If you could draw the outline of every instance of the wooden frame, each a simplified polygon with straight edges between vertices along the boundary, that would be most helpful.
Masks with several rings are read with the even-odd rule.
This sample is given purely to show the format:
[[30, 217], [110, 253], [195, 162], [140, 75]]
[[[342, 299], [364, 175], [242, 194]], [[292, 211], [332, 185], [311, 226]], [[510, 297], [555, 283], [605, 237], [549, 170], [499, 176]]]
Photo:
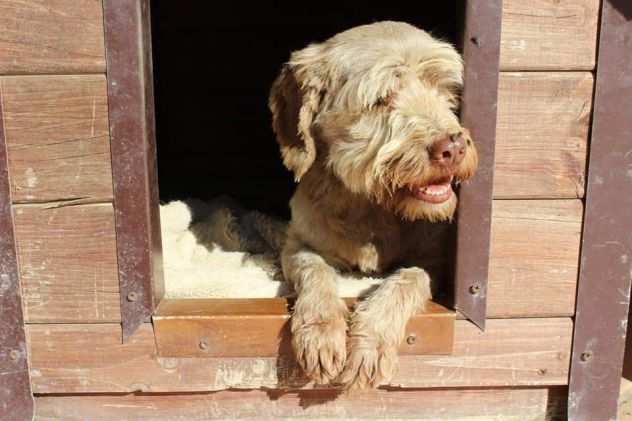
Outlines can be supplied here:
[[[150, 28], [148, 2], [140, 0], [104, 0], [104, 10], [113, 171], [119, 273], [121, 289], [121, 315], [125, 339], [154, 311], [161, 295], [160, 250], [155, 142], [152, 101]], [[493, 180], [492, 175], [496, 121], [495, 113], [486, 112], [496, 108], [499, 66], [501, 1], [487, 2], [483, 8], [466, 1], [465, 58], [468, 62], [465, 78], [464, 103], [471, 101], [473, 106], [463, 106], [463, 119], [472, 129], [473, 136], [481, 141], [481, 170], [477, 180], [462, 189], [462, 200], [459, 213], [459, 226], [457, 245], [456, 307], [479, 326], [484, 327], [487, 279], [490, 248], [491, 205]], [[206, 300], [204, 306], [213, 306], [213, 302]], [[205, 313], [213, 312], [212, 307], [206, 307]]]
[[105, 44], [107, 64], [108, 96], [116, 229], [120, 291], [121, 316], [124, 341], [146, 320], [152, 315], [163, 294], [163, 287], [155, 133], [149, 2], [142, 0], [104, 0]]
[[487, 287], [489, 270], [495, 147], [497, 112], [491, 112], [497, 110], [502, 10], [502, 0], [490, 0], [483, 2], [466, 1], [465, 29], [463, 53], [466, 64], [461, 118], [465, 127], [469, 128], [474, 139], [476, 139], [480, 157], [477, 175], [460, 189], [457, 230], [455, 280], [456, 308], [481, 329], [485, 327], [487, 300]]
[[[163, 300], [153, 318], [154, 328], [158, 355], [162, 357], [223, 357], [227, 358], [240, 357], [272, 357], [291, 354], [290, 342], [288, 302], [280, 297], [269, 299], [203, 299]], [[404, 341], [400, 348], [400, 355], [438, 355], [451, 354], [453, 347], [455, 314], [439, 304], [430, 302], [426, 311], [412, 318], [408, 324]], [[347, 304], [351, 307], [355, 300], [347, 299]], [[247, 338], [248, 346], [244, 346], [244, 338]]]
[[632, 225], [629, 221], [632, 202], [632, 149], [630, 142], [632, 135], [632, 120], [628, 117], [632, 106], [631, 84], [632, 68], [629, 53], [632, 48], [632, 3], [618, 0], [605, 0], [602, 6], [592, 132], [590, 151], [586, 200], [573, 348], [569, 387], [568, 415], [571, 421], [616, 419], [617, 405], [627, 327], [631, 282], [630, 264], [632, 245]]

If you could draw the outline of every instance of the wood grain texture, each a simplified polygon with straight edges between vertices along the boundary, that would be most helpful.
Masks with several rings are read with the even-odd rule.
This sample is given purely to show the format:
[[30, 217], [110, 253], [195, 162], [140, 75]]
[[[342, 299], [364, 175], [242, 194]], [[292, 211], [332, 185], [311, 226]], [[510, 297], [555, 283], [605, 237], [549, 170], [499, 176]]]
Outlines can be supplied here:
[[528, 201], [494, 201], [493, 212], [492, 239], [488, 304], [490, 315], [494, 317], [517, 317], [574, 315], [574, 311], [582, 225], [583, 206], [581, 200], [530, 200]]
[[[155, 343], [151, 325], [145, 323], [127, 344], [121, 344], [121, 326], [113, 324], [97, 324], [26, 325], [31, 364], [31, 376], [34, 393], [130, 392], [180, 392], [236, 389], [304, 387], [308, 382], [300, 375], [290, 358], [156, 358]], [[465, 387], [562, 385], [567, 383], [572, 327], [571, 318], [553, 318], [549, 319], [504, 319], [488, 320], [487, 332], [482, 332], [467, 321], [457, 321], [456, 325], [454, 354], [449, 356], [405, 356], [400, 358], [400, 368], [391, 385], [401, 387]], [[244, 346], [249, 346], [245, 338]]]
[[8, 421], [13, 420], [32, 419], [34, 412], [28, 365], [28, 357], [24, 326], [23, 303], [15, 241], [13, 209], [11, 204], [7, 154], [2, 117], [2, 98], [0, 94], [0, 419]]
[[500, 62], [502, 70], [591, 70], [595, 67], [596, 46], [599, 12], [599, 0], [503, 0], [503, 13]]
[[593, 77], [588, 72], [500, 73], [499, 87], [494, 198], [583, 198], [589, 126], [592, 105]]
[[[105, 79], [101, 76], [42, 76], [4, 78], [0, 80], [5, 97], [5, 115], [14, 201], [45, 201], [83, 197], [99, 200], [112, 200], [112, 181], [108, 133]], [[500, 79], [494, 196], [498, 198], [566, 198], [583, 196], [586, 152], [593, 80], [590, 73], [502, 73]]]
[[0, 27], [2, 31], [0, 38], [0, 74], [24, 74], [47, 73], [51, 74], [90, 73], [105, 73], [104, 36], [102, 2], [98, 0], [2, 0], [0, 4]]
[[25, 310], [26, 323], [53, 322], [98, 322], [120, 320], [118, 277], [116, 255], [113, 208], [111, 204], [97, 204], [93, 205], [73, 206], [53, 208], [49, 205], [14, 205], [16, 239]]
[[125, 420], [187, 420], [191, 421], [248, 419], [255, 420], [306, 419], [348, 420], [359, 419], [384, 419], [445, 420], [456, 421], [492, 419], [502, 421], [542, 420], [564, 415], [565, 397], [565, 388], [560, 386], [546, 388], [422, 390], [381, 390], [349, 396], [339, 396], [335, 391], [315, 390], [293, 391], [260, 390], [242, 391], [228, 391], [204, 394], [182, 395], [69, 396], [61, 397], [36, 397], [36, 420], [42, 421]]
[[[289, 321], [291, 304], [285, 298], [261, 298], [257, 299], [166, 299], [162, 301], [152, 319], [154, 328], [158, 356], [163, 357], [194, 357], [201, 358], [224, 357], [274, 357], [291, 352], [291, 337]], [[401, 355], [449, 355], [453, 348], [455, 313], [436, 303], [429, 301], [424, 312], [416, 315], [408, 322], [405, 335], [406, 340], [401, 345], [399, 351]], [[351, 309], [356, 300], [348, 299], [347, 303]], [[245, 337], [249, 346], [244, 346]]]
[[8, 151], [13, 202], [39, 202], [59, 200], [82, 199], [112, 201], [112, 180], [108, 120], [106, 80], [104, 75], [82, 75], [78, 76], [44, 76], [6, 77], [0, 78], [0, 88], [3, 94], [4, 116]]
[[[120, 322], [118, 283], [112, 209], [110, 205], [86, 205], [47, 209], [47, 205], [16, 205], [16, 229], [21, 274], [25, 292], [25, 311], [28, 322], [63, 323], [89, 321]], [[582, 216], [582, 203], [578, 200], [494, 201], [488, 317], [538, 317], [569, 316], [573, 314]]]

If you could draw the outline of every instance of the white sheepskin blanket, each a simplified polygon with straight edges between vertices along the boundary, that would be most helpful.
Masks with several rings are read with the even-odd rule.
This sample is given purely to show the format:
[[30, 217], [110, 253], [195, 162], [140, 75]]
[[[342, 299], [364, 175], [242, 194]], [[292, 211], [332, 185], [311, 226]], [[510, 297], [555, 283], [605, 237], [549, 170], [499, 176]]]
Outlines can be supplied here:
[[[192, 230], [193, 211], [187, 203], [180, 201], [174, 201], [160, 206], [160, 211], [165, 282], [165, 297], [170, 298], [257, 298], [276, 297], [292, 295], [292, 290], [282, 279], [276, 258], [267, 254], [255, 255], [240, 251], [226, 251], [212, 240], [216, 232], [226, 230], [226, 220], [207, 215], [205, 220], [195, 223], [196, 229]], [[357, 297], [370, 290], [380, 283], [382, 279], [363, 277], [341, 276], [339, 282], [339, 294], [343, 297]], [[204, 232], [201, 236], [200, 229]]]

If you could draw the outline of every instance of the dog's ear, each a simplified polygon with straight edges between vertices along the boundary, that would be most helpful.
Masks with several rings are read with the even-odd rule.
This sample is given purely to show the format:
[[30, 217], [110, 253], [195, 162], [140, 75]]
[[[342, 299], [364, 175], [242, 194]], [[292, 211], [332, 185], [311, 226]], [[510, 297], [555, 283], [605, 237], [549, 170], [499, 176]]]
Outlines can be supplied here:
[[298, 182], [311, 166], [316, 158], [316, 145], [311, 131], [313, 122], [319, 110], [324, 90], [324, 78], [320, 73], [324, 66], [319, 60], [321, 47], [317, 45], [311, 45], [303, 50], [293, 53], [291, 59], [282, 69], [280, 74], [274, 82], [270, 92], [269, 105], [272, 115], [272, 126], [279, 144], [284, 165], [294, 173], [295, 180]]

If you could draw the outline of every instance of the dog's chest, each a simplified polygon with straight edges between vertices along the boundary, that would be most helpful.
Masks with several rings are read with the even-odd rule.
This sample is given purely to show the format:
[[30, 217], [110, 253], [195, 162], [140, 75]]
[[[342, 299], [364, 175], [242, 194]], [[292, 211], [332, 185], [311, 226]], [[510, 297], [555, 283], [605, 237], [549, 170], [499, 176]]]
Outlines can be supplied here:
[[346, 235], [339, 236], [337, 253], [342, 257], [349, 269], [367, 273], [379, 273], [384, 271], [396, 261], [401, 255], [401, 234], [400, 227], [391, 225], [385, 226], [378, 223], [372, 224], [364, 224], [348, 225]]
[[382, 272], [396, 260], [399, 246], [399, 241], [394, 241], [391, 247], [387, 247], [384, 241], [380, 241], [379, 239], [375, 239], [359, 246], [355, 254], [355, 268], [364, 273]]

